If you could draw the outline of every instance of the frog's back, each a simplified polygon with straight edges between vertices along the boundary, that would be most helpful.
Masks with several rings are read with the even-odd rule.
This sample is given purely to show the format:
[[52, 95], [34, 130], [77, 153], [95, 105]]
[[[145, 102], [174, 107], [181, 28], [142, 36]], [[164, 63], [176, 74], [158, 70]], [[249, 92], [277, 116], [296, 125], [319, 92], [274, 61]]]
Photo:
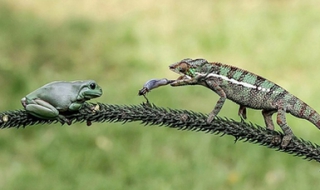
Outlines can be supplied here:
[[75, 85], [71, 82], [60, 81], [56, 81], [47, 84], [36, 90], [27, 95], [27, 98], [34, 99], [38, 98], [43, 100], [49, 103], [55, 107], [59, 110], [67, 110], [69, 105], [74, 101], [75, 101], [78, 94], [79, 89], [79, 85]]

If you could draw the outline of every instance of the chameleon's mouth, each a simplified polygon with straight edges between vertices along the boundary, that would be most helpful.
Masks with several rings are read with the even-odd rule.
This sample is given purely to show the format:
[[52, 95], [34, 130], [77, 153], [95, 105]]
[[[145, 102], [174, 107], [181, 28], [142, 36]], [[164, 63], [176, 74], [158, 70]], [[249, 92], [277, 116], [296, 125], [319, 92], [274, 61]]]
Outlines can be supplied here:
[[184, 78], [190, 79], [193, 78], [188, 75], [182, 74], [184, 75], [180, 75]]
[[189, 79], [193, 78], [188, 75], [177, 70], [175, 65], [170, 65], [169, 68], [170, 70], [180, 75], [180, 78], [179, 76], [178, 80], [183, 79]]
[[182, 74], [176, 79], [179, 80], [190, 79], [193, 78], [189, 76], [184, 74]]

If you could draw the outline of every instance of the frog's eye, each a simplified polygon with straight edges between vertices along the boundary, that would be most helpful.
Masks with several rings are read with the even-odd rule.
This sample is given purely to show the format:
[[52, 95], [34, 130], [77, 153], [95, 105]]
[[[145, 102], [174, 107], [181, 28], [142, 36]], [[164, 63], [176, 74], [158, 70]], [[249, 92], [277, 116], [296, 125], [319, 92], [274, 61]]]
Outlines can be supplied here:
[[187, 71], [188, 69], [188, 64], [184, 63], [181, 63], [179, 67], [179, 72], [184, 73], [184, 75]]
[[89, 85], [92, 90], [96, 88], [96, 84], [94, 83], [92, 83]]

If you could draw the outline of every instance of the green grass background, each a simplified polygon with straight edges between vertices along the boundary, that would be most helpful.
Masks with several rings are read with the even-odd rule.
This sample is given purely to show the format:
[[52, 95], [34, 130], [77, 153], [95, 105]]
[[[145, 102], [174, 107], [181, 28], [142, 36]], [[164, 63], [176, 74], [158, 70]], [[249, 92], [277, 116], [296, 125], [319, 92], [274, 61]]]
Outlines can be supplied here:
[[[168, 65], [187, 57], [194, 58], [202, 57], [212, 61], [218, 61], [246, 69], [272, 80], [296, 95], [320, 112], [319, 92], [320, 66], [320, 5], [318, 1], [203, 1], [179, 0], [175, 1], [117, 0], [106, 1], [92, 0], [47, 1], [0, 0], [0, 83], [1, 87], [0, 104], [2, 111], [21, 109], [20, 99], [33, 90], [50, 81], [61, 80], [95, 79], [104, 90], [103, 96], [91, 101], [115, 104], [138, 104], [145, 100], [141, 97], [137, 96], [137, 92], [148, 79], [155, 78], [176, 78], [179, 77], [168, 69]], [[234, 144], [232, 137], [227, 136], [221, 137], [203, 133], [180, 131], [163, 127], [145, 127], [137, 123], [116, 124], [106, 123], [100, 124], [94, 123], [91, 127], [81, 124], [75, 124], [68, 127], [57, 124], [32, 126], [24, 129], [2, 129], [0, 135], [0, 189], [84, 189], [245, 189], [249, 190], [266, 189], [319, 189], [320, 181], [320, 164], [311, 162], [253, 144], [240, 142]], [[197, 86], [174, 88], [168, 86], [153, 90], [147, 97], [158, 106], [191, 110], [207, 113], [213, 109], [218, 96], [205, 88]], [[288, 122], [296, 135], [319, 144], [320, 131], [309, 122], [288, 115]], [[237, 114], [238, 106], [228, 100], [219, 115], [239, 120]], [[248, 115], [249, 121], [262, 125], [264, 124], [260, 111], [249, 110]]]

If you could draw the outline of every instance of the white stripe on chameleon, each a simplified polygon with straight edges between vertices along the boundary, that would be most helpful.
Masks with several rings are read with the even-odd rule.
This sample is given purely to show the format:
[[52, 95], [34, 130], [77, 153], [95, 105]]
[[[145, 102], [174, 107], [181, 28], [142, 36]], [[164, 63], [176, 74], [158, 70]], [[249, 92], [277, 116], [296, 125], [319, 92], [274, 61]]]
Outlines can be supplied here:
[[[249, 88], [253, 88], [256, 89], [257, 87], [257, 86], [244, 82], [240, 82], [236, 80], [231, 78], [230, 80], [228, 77], [222, 75], [214, 74], [216, 73], [211, 73], [209, 74], [208, 74], [206, 78], [211, 77], [215, 77], [220, 78], [224, 80], [228, 81], [232, 83], [241, 85]], [[258, 90], [262, 90], [263, 91], [267, 89], [259, 87]], [[200, 74], [204, 76], [207, 74]], [[195, 74], [199, 74], [201, 73], [197, 73]]]
[[[211, 77], [215, 77], [220, 78], [224, 80], [228, 81], [232, 83], [237, 84], [250, 88], [252, 88], [260, 90], [264, 92], [270, 92], [270, 89], [264, 88], [260, 86], [258, 87], [254, 85], [244, 82], [241, 82], [234, 79], [229, 79], [228, 77], [221, 75], [220, 75], [213, 73], [208, 74], [207, 76], [205, 75], [207, 74], [201, 74], [197, 72], [195, 73], [203, 76], [206, 76], [207, 77], [206, 78]], [[271, 93], [279, 93], [278, 91], [274, 91]]]

